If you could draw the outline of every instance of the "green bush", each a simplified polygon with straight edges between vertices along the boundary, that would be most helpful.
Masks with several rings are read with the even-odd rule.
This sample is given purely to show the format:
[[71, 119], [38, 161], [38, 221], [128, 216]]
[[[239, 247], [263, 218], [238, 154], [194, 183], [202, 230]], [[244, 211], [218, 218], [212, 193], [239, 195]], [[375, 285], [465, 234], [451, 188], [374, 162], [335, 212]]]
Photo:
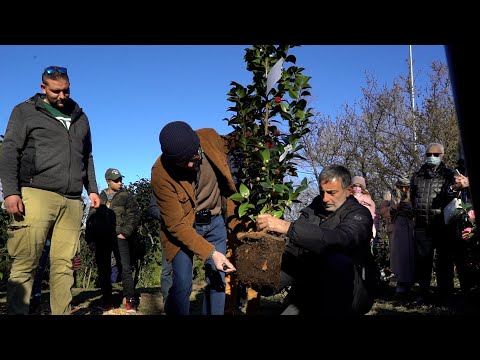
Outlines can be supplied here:
[[8, 254], [6, 245], [7, 243], [7, 229], [11, 219], [10, 215], [4, 211], [0, 209], [0, 288], [4, 287], [9, 276], [11, 265], [11, 260]]

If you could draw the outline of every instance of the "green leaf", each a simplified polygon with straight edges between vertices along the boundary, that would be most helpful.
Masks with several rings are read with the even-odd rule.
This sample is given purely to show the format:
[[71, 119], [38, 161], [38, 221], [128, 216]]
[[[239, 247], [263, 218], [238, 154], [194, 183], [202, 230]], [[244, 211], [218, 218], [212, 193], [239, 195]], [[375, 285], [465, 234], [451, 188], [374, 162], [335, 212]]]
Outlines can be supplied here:
[[298, 93], [297, 91], [289, 90], [289, 96], [293, 99], [298, 99], [299, 95], [298, 97]]
[[244, 185], [243, 182], [240, 186], [240, 193], [243, 198], [248, 198], [250, 194], [250, 192], [246, 185]]
[[239, 98], [241, 98], [245, 97], [246, 93], [244, 88], [242, 87], [240, 87], [236, 89], [236, 94], [237, 94]]
[[241, 201], [245, 198], [239, 193], [234, 193], [236, 194], [231, 195], [229, 198], [234, 201], [239, 202], [243, 202]]
[[261, 152], [261, 156], [264, 162], [268, 162], [270, 159], [270, 150], [268, 149], [266, 149]]
[[271, 183], [269, 182], [261, 182], [260, 185], [261, 185], [263, 190], [267, 190], [272, 189]]
[[275, 217], [280, 219], [283, 215], [283, 211], [275, 211], [271, 214]]
[[274, 184], [274, 189], [277, 193], [282, 194], [286, 189], [288, 192], [288, 187], [284, 186], [286, 185], [280, 184], [276, 184], [275, 186]]
[[240, 218], [244, 216], [245, 215], [250, 204], [248, 203], [244, 203], [240, 205], [238, 209], [239, 216]]

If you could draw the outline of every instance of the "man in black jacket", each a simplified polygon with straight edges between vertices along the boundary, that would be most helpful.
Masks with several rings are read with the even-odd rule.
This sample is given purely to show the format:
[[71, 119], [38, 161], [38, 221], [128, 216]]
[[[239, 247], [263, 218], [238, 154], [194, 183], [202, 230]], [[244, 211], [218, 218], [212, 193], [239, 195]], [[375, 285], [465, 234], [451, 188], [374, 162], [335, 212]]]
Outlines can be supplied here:
[[288, 242], [282, 259], [281, 288], [291, 285], [291, 304], [282, 314], [287, 315], [310, 314], [333, 315], [348, 315], [363, 314], [369, 311], [374, 302], [367, 292], [364, 281], [366, 274], [365, 268], [372, 263], [373, 259], [370, 250], [373, 220], [368, 209], [359, 203], [350, 193], [348, 189], [351, 183], [351, 173], [342, 165], [332, 165], [323, 169], [319, 177], [320, 195], [316, 197], [310, 205], [301, 211], [301, 215], [296, 221], [290, 222], [266, 214], [258, 216], [257, 225], [260, 229], [288, 235]]
[[42, 91], [14, 108], [9, 119], [0, 155], [0, 173], [5, 201], [4, 206], [7, 212], [14, 217], [9, 232], [8, 251], [13, 260], [7, 291], [7, 314], [28, 314], [32, 287], [36, 271], [48, 234], [52, 231], [50, 255], [50, 303], [52, 314], [59, 315], [71, 313], [72, 288], [74, 281], [72, 260], [78, 251], [83, 214], [82, 189], [87, 189], [92, 207], [97, 208], [100, 203], [95, 177], [90, 128], [88, 118], [78, 104], [70, 98], [70, 85], [66, 67], [50, 66], [43, 71], [41, 87]]
[[446, 206], [453, 196], [449, 195], [448, 186], [453, 183], [454, 171], [446, 166], [443, 161], [444, 151], [444, 145], [437, 143], [431, 143], [426, 147], [425, 162], [414, 174], [411, 180], [411, 197], [415, 220], [415, 239], [417, 255], [416, 264], [416, 274], [420, 289], [420, 294], [415, 303], [420, 304], [430, 300], [429, 295], [433, 264], [434, 251], [436, 247], [437, 255], [436, 274], [439, 299], [446, 300], [453, 291], [453, 270], [450, 259], [451, 245], [454, 235], [445, 225], [442, 209]]
[[135, 296], [135, 285], [132, 274], [131, 261], [132, 255], [131, 250], [141, 216], [139, 206], [132, 193], [123, 188], [123, 176], [118, 169], [109, 168], [104, 175], [109, 187], [100, 194], [101, 206], [97, 209], [91, 209], [87, 222], [85, 239], [91, 249], [95, 251], [95, 256], [99, 274], [99, 280], [102, 291], [102, 310], [109, 310], [117, 304], [113, 304], [111, 278], [111, 255], [113, 251], [117, 266], [121, 275], [126, 309], [128, 313], [136, 313], [138, 302]]

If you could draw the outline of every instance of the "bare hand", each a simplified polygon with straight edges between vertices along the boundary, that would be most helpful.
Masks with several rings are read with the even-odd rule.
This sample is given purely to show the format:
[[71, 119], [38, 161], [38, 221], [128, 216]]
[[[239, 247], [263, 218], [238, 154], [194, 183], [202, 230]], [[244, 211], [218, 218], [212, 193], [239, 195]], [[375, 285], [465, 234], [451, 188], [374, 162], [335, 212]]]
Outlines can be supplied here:
[[231, 262], [227, 259], [225, 255], [217, 251], [215, 251], [212, 256], [212, 259], [214, 263], [217, 270], [224, 272], [227, 274], [232, 273], [236, 271], [236, 269]]
[[6, 197], [4, 203], [5, 208], [7, 212], [7, 213], [20, 216], [24, 214], [24, 205], [22, 200], [19, 195], [9, 195], [11, 196]]
[[97, 193], [90, 193], [89, 196], [90, 202], [90, 206], [92, 206], [94, 208], [98, 208], [100, 205], [100, 199]]
[[461, 175], [455, 175], [454, 179], [455, 181], [455, 183], [453, 185], [453, 189], [457, 190], [462, 189], [469, 187], [469, 181], [468, 177], [465, 176], [460, 174]]
[[269, 214], [261, 214], [257, 216], [257, 228], [260, 230], [273, 231], [281, 234], [285, 234], [287, 233], [291, 223], [287, 221], [277, 218]]

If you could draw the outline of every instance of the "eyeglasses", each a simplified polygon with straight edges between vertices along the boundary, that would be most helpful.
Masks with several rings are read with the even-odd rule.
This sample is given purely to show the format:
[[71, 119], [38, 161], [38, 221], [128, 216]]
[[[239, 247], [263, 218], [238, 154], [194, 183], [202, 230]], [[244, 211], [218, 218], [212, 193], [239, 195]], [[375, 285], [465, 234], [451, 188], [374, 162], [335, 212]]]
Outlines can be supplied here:
[[122, 177], [119, 178], [115, 180], [111, 179], [110, 180], [116, 183], [122, 182]]
[[178, 166], [183, 166], [183, 167], [188, 165], [188, 163], [193, 162], [194, 162], [198, 161], [202, 159], [203, 151], [201, 147], [198, 150], [198, 151], [197, 155], [194, 156], [190, 159], [189, 160], [177, 163]]
[[430, 156], [438, 157], [443, 153], [426, 153], [426, 157], [432, 157]]
[[56, 72], [63, 74], [67, 74], [67, 68], [63, 67], [54, 66], [50, 66], [44, 69], [44, 74], [47, 73], [45, 74], [51, 75], [55, 73]]

